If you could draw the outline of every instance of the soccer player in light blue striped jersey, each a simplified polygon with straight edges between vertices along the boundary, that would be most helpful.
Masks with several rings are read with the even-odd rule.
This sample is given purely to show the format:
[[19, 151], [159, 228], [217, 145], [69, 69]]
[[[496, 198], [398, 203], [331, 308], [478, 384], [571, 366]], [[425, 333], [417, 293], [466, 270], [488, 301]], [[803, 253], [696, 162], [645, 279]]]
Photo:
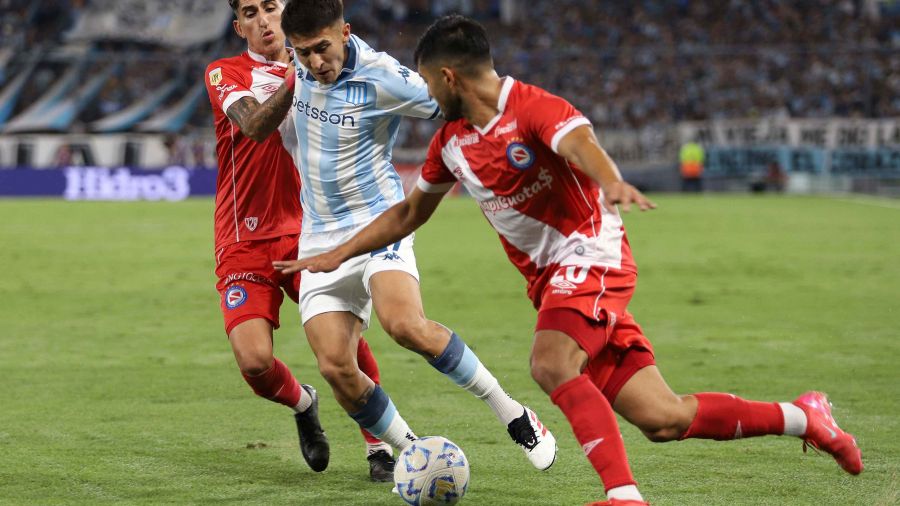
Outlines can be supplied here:
[[[378, 53], [349, 31], [340, 0], [290, 0], [282, 15], [282, 28], [294, 48], [297, 72], [293, 111], [298, 136], [299, 164], [302, 182], [301, 199], [304, 214], [300, 258], [327, 252], [345, 241], [404, 197], [401, 181], [391, 163], [391, 152], [402, 116], [437, 119], [439, 110], [421, 77], [385, 53]], [[416, 438], [384, 390], [360, 371], [355, 360], [356, 340], [368, 324], [372, 306], [386, 332], [401, 345], [424, 356], [430, 364], [461, 387], [486, 402], [536, 469], [549, 469], [556, 457], [556, 440], [532, 411], [510, 397], [458, 334], [424, 316], [411, 235], [385, 249], [349, 259], [332, 273], [304, 273], [300, 289], [300, 305], [304, 327], [322, 374], [330, 384], [339, 404], [364, 428], [401, 451]], [[288, 261], [274, 264], [286, 273], [297, 271], [296, 264]]]

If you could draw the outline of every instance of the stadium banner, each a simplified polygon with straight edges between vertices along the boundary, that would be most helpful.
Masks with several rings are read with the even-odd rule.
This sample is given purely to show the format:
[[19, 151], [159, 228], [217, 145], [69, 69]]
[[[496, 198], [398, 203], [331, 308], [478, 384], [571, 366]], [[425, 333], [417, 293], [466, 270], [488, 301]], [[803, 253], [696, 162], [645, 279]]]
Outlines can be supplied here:
[[862, 119], [800, 119], [768, 118], [755, 120], [720, 120], [697, 122], [682, 122], [677, 126], [679, 143], [696, 142], [705, 146], [724, 147], [762, 147], [781, 146], [818, 148], [832, 150], [865, 148], [872, 149], [889, 148], [900, 149], [900, 118], [866, 120]]
[[230, 29], [230, 22], [234, 15], [226, 3], [218, 0], [159, 0], [153, 3], [142, 0], [91, 0], [76, 21], [75, 25], [66, 35], [67, 40], [76, 42], [116, 40], [151, 43], [172, 47], [188, 47], [214, 40], [221, 36], [224, 31]]
[[[24, 168], [0, 169], [0, 197], [57, 197], [74, 201], [84, 200], [89, 201], [179, 201], [190, 197], [214, 195], [216, 190], [217, 169], [213, 168], [187, 168], [179, 166], [171, 166], [161, 169], [149, 170], [126, 167], [111, 168], [107, 167], [66, 167], [58, 169], [40, 169]], [[420, 169], [418, 165], [398, 164], [396, 168], [407, 192], [415, 185]]]
[[198, 195], [214, 195], [216, 186], [216, 169], [188, 169], [183, 167], [173, 166], [157, 170], [147, 170], [124, 167], [115, 168], [99, 167], [67, 167], [59, 169], [37, 169], [23, 168], [0, 170], [0, 196], [24, 197], [28, 196], [59, 197], [70, 200], [134, 201], [138, 200], [159, 201], [175, 201]]
[[741, 177], [764, 172], [774, 164], [781, 170], [792, 174], [805, 173], [813, 175], [851, 176], [870, 177], [900, 177], [900, 148], [894, 149], [844, 149], [794, 148], [782, 147], [725, 148], [713, 147], [706, 150], [706, 169], [708, 174], [727, 177]]

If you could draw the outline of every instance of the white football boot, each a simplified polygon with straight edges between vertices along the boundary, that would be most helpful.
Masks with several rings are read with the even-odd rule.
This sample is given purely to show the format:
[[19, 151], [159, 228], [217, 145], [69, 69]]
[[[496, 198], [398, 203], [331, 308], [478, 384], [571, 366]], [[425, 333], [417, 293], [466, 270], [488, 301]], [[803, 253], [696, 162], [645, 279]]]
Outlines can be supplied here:
[[557, 452], [557, 446], [555, 438], [552, 434], [540, 421], [533, 411], [526, 407], [523, 415], [508, 424], [508, 432], [516, 444], [521, 446], [526, 456], [533, 466], [542, 471], [550, 468], [555, 461]]

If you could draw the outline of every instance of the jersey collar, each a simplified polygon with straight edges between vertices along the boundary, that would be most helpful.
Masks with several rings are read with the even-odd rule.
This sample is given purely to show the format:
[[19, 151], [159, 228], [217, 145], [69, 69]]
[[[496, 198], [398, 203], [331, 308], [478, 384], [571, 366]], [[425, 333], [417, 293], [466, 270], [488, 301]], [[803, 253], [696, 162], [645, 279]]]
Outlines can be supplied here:
[[515, 80], [509, 76], [502, 77], [503, 81], [497, 105], [498, 112], [483, 128], [473, 125], [472, 126], [483, 136], [490, 132], [500, 119], [504, 113], [508, 98]]
[[[262, 55], [254, 52], [248, 48], [247, 53], [250, 58], [257, 62], [269, 65], [273, 65], [287, 68], [287, 64], [281, 62], [268, 60]], [[290, 59], [293, 59], [294, 55], [293, 52], [293, 48], [287, 47]]]

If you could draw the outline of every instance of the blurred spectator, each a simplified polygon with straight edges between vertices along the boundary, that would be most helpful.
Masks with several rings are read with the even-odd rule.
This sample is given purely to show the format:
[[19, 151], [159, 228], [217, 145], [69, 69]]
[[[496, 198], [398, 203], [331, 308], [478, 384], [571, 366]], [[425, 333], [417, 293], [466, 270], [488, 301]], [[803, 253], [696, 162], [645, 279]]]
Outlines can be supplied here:
[[[412, 53], [419, 35], [437, 14], [463, 12], [484, 22], [490, 34], [497, 70], [567, 97], [601, 129], [653, 129], [679, 121], [729, 118], [802, 117], [900, 117], [900, 3], [865, 0], [732, 0], [720, 2], [694, 2], [687, 0], [637, 0], [630, 2], [563, 0], [356, 0], [347, 3], [346, 13], [355, 33], [412, 68]], [[223, 37], [171, 56], [172, 49], [148, 44], [94, 43], [105, 59], [125, 62], [124, 70], [109, 80], [96, 101], [81, 114], [79, 121], [88, 122], [116, 112], [156, 90], [163, 80], [184, 79], [186, 87], [201, 79], [205, 64], [220, 55], [240, 52], [246, 44], [223, 25]], [[0, 0], [0, 39], [5, 47], [30, 48], [45, 41], [63, 41], [62, 33], [79, 15], [90, 15], [91, 0]], [[41, 65], [16, 111], [38, 98], [62, 70], [55, 62], [51, 74]], [[433, 124], [412, 121], [404, 128], [399, 146], [420, 147], [427, 143]], [[201, 100], [185, 129], [206, 128], [212, 121], [208, 104]], [[159, 21], [159, 9], [135, 9], [130, 16], [148, 16], [147, 23]], [[20, 52], [9, 65], [13, 70], [41, 53]], [[227, 8], [222, 0], [194, 0], [218, 9]], [[112, 0], [93, 0], [95, 7]], [[174, 95], [164, 106], [180, 98]]]

